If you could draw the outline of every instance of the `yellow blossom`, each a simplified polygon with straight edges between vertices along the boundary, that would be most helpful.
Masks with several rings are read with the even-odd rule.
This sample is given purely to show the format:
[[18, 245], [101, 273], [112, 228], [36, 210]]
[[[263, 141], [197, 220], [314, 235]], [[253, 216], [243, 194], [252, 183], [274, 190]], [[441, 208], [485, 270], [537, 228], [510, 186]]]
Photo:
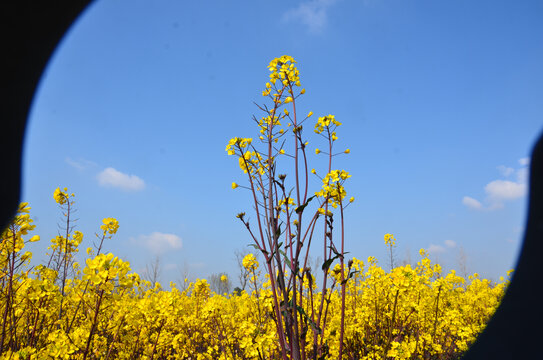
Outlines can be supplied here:
[[57, 188], [54, 192], [53, 196], [56, 202], [60, 205], [61, 205], [65, 204], [68, 198], [68, 195], [64, 192], [61, 191], [60, 188]]
[[107, 231], [110, 235], [111, 235], [116, 233], [118, 229], [119, 225], [117, 220], [114, 218], [104, 218], [102, 222], [104, 223], [100, 227], [103, 231], [105, 235]]
[[384, 235], [384, 241], [386, 245], [395, 245], [395, 241], [396, 241], [393, 235], [388, 233]]
[[322, 208], [318, 208], [318, 213], [322, 215], [324, 215], [331, 216], [332, 214], [333, 213], [329, 210], [326, 211]]
[[243, 258], [242, 263], [243, 266], [246, 270], [251, 271], [255, 270], [257, 269], [259, 265], [258, 262], [255, 257], [252, 253], [249, 253]]

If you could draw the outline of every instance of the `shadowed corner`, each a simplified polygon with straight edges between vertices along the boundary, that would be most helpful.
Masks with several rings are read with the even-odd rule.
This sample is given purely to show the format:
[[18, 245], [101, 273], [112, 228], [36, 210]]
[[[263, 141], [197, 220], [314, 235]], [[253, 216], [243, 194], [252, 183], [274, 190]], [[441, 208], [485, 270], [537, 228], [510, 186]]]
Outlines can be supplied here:
[[22, 155], [22, 149], [26, 124], [35, 91], [45, 68], [54, 50], [70, 26], [91, 1], [87, 0], [72, 0], [44, 1], [20, 0], [16, 1], [5, 1], [0, 4], [0, 19], [3, 49], [2, 84], [0, 88], [0, 98], [2, 102], [0, 108], [2, 141], [0, 141], [0, 158], [2, 166], [2, 178], [0, 182], [0, 194], [2, 201], [0, 209], [0, 226], [7, 226], [18, 207], [21, 189]]
[[488, 323], [485, 329], [462, 359], [466, 360], [481, 359], [527, 359], [540, 352], [539, 348], [543, 331], [540, 327], [543, 313], [541, 306], [540, 287], [540, 267], [543, 254], [543, 133], [533, 148], [530, 169], [528, 215], [523, 244], [513, 275], [512, 280], [497, 311]]
[[[2, 118], [0, 127], [4, 136], [0, 144], [0, 161], [3, 166], [3, 174], [0, 186], [0, 194], [2, 201], [0, 208], [0, 224], [3, 228], [8, 224], [14, 214], [20, 200], [22, 147], [25, 127], [34, 94], [42, 73], [52, 53], [64, 34], [72, 23], [91, 1], [87, 0], [59, 0], [52, 2], [38, 2], [27, 0], [20, 0], [16, 2], [5, 2], [0, 5], [1, 22], [4, 48], [3, 85], [0, 91]], [[540, 327], [542, 316], [540, 300], [536, 293], [538, 289], [539, 263], [542, 255], [543, 225], [543, 137], [540, 138], [533, 150], [530, 175], [529, 208], [524, 241], [515, 271], [511, 282], [500, 306], [484, 331], [463, 358], [467, 360], [478, 359], [533, 359], [540, 353], [539, 347], [540, 337], [543, 332]]]

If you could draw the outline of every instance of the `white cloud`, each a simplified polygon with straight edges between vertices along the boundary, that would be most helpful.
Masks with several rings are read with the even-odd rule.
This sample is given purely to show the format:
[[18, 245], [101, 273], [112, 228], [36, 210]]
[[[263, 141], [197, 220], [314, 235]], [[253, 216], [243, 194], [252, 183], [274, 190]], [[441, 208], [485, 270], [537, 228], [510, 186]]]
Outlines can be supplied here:
[[527, 158], [522, 158], [518, 160], [522, 167], [516, 170], [512, 168], [501, 165], [497, 167], [497, 168], [504, 177], [508, 177], [515, 173], [516, 177], [516, 181], [506, 180], [500, 179], [489, 182], [484, 188], [486, 194], [485, 207], [476, 199], [466, 196], [462, 200], [463, 204], [470, 208], [475, 209], [494, 210], [504, 208], [504, 201], [514, 200], [526, 196], [528, 188], [527, 184], [528, 178], [528, 165], [531, 159]]
[[135, 175], [131, 175], [125, 174], [111, 167], [108, 167], [98, 174], [97, 178], [100, 185], [106, 187], [114, 187], [119, 188], [126, 191], [136, 191], [143, 190], [145, 186], [144, 180]]
[[430, 254], [436, 254], [445, 252], [445, 248], [439, 245], [434, 244], [430, 244], [430, 245], [427, 250]]
[[309, 1], [303, 2], [296, 8], [287, 11], [283, 16], [283, 21], [299, 21], [308, 27], [309, 31], [315, 33], [319, 33], [323, 30], [327, 23], [327, 12], [330, 6], [334, 4], [337, 0], [311, 0]]
[[447, 247], [452, 248], [456, 247], [456, 242], [452, 240], [445, 240], [444, 242]]
[[501, 202], [503, 200], [511, 200], [516, 199], [522, 197], [526, 195], [527, 187], [525, 183], [519, 183], [507, 180], [495, 180], [486, 185], [484, 189], [488, 196], [490, 200], [495, 201]]
[[528, 166], [530, 163], [530, 158], [528, 157], [523, 158], [519, 159], [519, 164], [523, 166]]
[[462, 200], [462, 203], [468, 207], [472, 209], [480, 209], [482, 208], [482, 204], [477, 200], [468, 196], [464, 196]]
[[497, 167], [497, 168], [504, 177], [507, 177], [514, 173], [515, 171], [513, 168], [507, 167], [503, 165], [501, 165]]
[[517, 178], [517, 182], [520, 183], [526, 184], [528, 181], [529, 170], [528, 167], [525, 167], [518, 170], [517, 170], [516, 174]]
[[74, 168], [80, 171], [82, 171], [86, 169], [97, 165], [97, 164], [91, 161], [84, 159], [80, 158], [78, 161], [74, 160], [69, 157], [65, 158], [65, 162]]
[[157, 232], [154, 232], [149, 235], [141, 235], [137, 237], [136, 242], [146, 247], [152, 251], [156, 255], [162, 254], [166, 252], [166, 251], [180, 249], [182, 248], [182, 239], [178, 236], [174, 234], [169, 234]]

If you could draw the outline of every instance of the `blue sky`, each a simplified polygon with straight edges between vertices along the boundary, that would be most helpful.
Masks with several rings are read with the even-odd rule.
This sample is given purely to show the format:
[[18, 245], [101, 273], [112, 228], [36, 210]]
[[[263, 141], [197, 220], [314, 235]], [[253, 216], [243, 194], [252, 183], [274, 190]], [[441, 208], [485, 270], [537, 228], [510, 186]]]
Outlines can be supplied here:
[[[259, 111], [253, 103], [266, 103], [261, 93], [268, 78], [268, 61], [287, 53], [297, 59], [302, 85], [308, 92], [296, 103], [301, 115], [313, 110], [315, 117], [332, 114], [344, 124], [338, 129], [338, 148], [350, 148], [351, 154], [335, 158], [335, 167], [351, 172], [346, 191], [357, 199], [346, 213], [347, 248], [357, 259], [375, 255], [384, 267], [388, 266], [382, 235], [393, 232], [398, 242], [397, 258], [417, 261], [419, 248], [426, 248], [446, 269], [457, 268], [459, 253], [467, 254], [467, 269], [496, 280], [514, 265], [523, 233], [527, 203], [527, 168], [532, 145], [543, 128], [543, 4], [539, 1], [415, 1], [371, 0], [258, 1], [163, 1], [117, 0], [93, 2], [69, 31], [49, 63], [34, 100], [25, 141], [22, 201], [29, 201], [42, 242], [33, 245], [35, 261], [43, 260], [48, 240], [55, 236], [61, 215], [51, 195], [56, 187], [66, 187], [76, 194], [77, 228], [85, 234], [83, 249], [91, 245], [103, 217], [116, 217], [121, 225], [115, 238], [104, 246], [140, 271], [158, 255], [162, 265], [162, 284], [177, 280], [185, 269], [192, 279], [226, 271], [235, 282], [237, 271], [234, 250], [249, 250], [250, 238], [235, 215], [242, 210], [252, 214], [249, 193], [240, 188], [232, 191], [230, 183], [246, 181], [234, 158], [226, 156], [225, 145], [232, 136], [257, 137], [258, 130], [250, 118]], [[307, 132], [311, 152], [322, 140]], [[314, 168], [322, 167], [323, 157], [311, 156]]]

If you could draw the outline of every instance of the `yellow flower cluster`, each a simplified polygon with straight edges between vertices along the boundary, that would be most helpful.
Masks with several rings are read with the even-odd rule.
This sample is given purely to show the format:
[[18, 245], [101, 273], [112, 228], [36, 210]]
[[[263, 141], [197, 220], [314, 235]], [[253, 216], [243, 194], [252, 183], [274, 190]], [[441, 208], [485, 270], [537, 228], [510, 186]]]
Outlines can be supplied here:
[[234, 155], [236, 152], [236, 150], [242, 151], [240, 150], [247, 147], [251, 144], [252, 140], [251, 138], [241, 138], [235, 137], [231, 139], [230, 139], [226, 147], [227, 154], [230, 155]]
[[196, 283], [194, 285], [194, 295], [198, 297], [202, 297], [205, 298], [209, 297], [210, 291], [210, 286], [207, 281], [206, 279], [197, 279]]
[[[263, 162], [260, 153], [256, 151], [243, 150], [251, 145], [252, 138], [241, 138], [235, 137], [230, 139], [225, 149], [228, 155], [238, 155], [238, 161], [240, 169], [247, 173], [251, 174], [251, 176], [258, 174], [263, 175], [266, 171], [268, 167], [268, 164]], [[238, 184], [234, 182], [232, 185], [232, 189], [238, 188]]]
[[[296, 61], [290, 56], [284, 55], [279, 58], [273, 59], [269, 64], [268, 68], [271, 72], [270, 77], [270, 83], [275, 84], [276, 80], [281, 80], [282, 84], [286, 86], [290, 83], [300, 86], [299, 72], [295, 65]], [[272, 87], [267, 85], [267, 89], [270, 89]]]
[[255, 151], [251, 152], [252, 151], [246, 151], [243, 155], [238, 158], [239, 165], [240, 169], [244, 171], [244, 174], [248, 172], [252, 175], [257, 173], [263, 175], [266, 171], [269, 165], [262, 163], [262, 157], [259, 153]]
[[[317, 123], [315, 124], [315, 128], [314, 132], [320, 134], [324, 131], [325, 128], [330, 128], [330, 124], [337, 126], [335, 127], [340, 126], [343, 124], [336, 120], [334, 115], [328, 115], [323, 117], [319, 117]], [[335, 135], [335, 131], [331, 134]], [[336, 135], [336, 139], [332, 139], [334, 140], [338, 139]]]
[[[253, 275], [254, 291], [223, 295], [214, 293], [205, 279], [199, 279], [181, 291], [173, 283], [170, 291], [163, 291], [159, 285], [153, 287], [130, 270], [129, 264], [110, 253], [87, 258], [82, 270], [75, 270], [61, 292], [58, 271], [48, 265], [39, 265], [30, 270], [21, 250], [28, 241], [22, 237], [38, 240], [29, 233], [34, 229], [27, 204], [23, 203], [12, 223], [1, 235], [0, 250], [0, 314], [6, 314], [3, 341], [0, 345], [0, 359], [82, 359], [86, 358], [145, 359], [281, 359], [277, 340], [273, 297], [269, 276], [263, 285]], [[387, 272], [380, 267], [375, 258], [369, 257], [366, 262], [354, 258], [344, 269], [346, 276], [345, 328], [343, 354], [344, 359], [367, 359], [458, 358], [474, 341], [499, 304], [509, 281], [493, 283], [474, 274], [467, 279], [457, 276], [454, 271], [444, 275], [439, 264], [432, 264], [425, 250], [420, 250], [421, 258], [415, 267], [404, 265]], [[301, 321], [299, 331], [309, 338], [322, 335], [324, 347], [315, 349], [308, 345], [304, 350], [308, 358], [338, 358], [341, 294], [339, 288], [341, 268], [338, 263], [327, 272], [335, 286], [324, 296], [320, 293], [311, 300], [311, 295], [316, 289], [313, 275], [304, 276], [299, 312], [306, 315], [307, 325]], [[310, 325], [311, 314], [318, 312], [322, 300], [326, 308], [328, 326], [322, 331]], [[254, 254], [248, 254], [242, 261], [243, 267], [254, 275], [259, 265]], [[73, 234], [68, 253], [76, 252], [83, 237], [82, 233]], [[104, 218], [105, 231], [117, 228], [118, 222]], [[386, 234], [387, 241], [394, 241], [393, 234]], [[220, 281], [228, 281], [224, 274]]]
[[81, 243], [83, 239], [83, 234], [79, 231], [75, 231], [73, 235], [68, 237], [68, 240], [63, 236], [59, 235], [51, 239], [51, 244], [49, 248], [53, 250], [58, 250], [62, 253], [73, 253], [78, 251], [78, 247]]
[[[279, 121], [289, 115], [289, 111], [285, 109], [284, 114], [279, 117], [275, 115], [275, 111], [271, 111], [271, 113], [264, 117], [259, 120], [258, 124], [260, 128], [260, 138], [263, 142], [272, 141], [277, 144], [280, 136], [285, 133], [283, 129], [275, 130], [274, 129], [275, 126], [280, 126], [283, 124]], [[292, 101], [291, 97], [288, 102]], [[276, 100], [279, 101], [279, 99]], [[287, 103], [287, 101], [284, 102]], [[267, 137], [270, 136], [270, 138]]]
[[118, 221], [114, 218], [105, 218], [103, 219], [103, 223], [104, 224], [99, 227], [103, 230], [104, 234], [108, 233], [112, 235], [116, 233], [119, 227]]
[[[287, 197], [279, 200], [277, 207], [278, 211], [280, 209], [284, 212], [286, 212], [286, 209], [290, 207], [291, 205], [293, 206], [297, 205], [291, 197]], [[282, 207], [286, 204], [285, 208], [283, 210]]]
[[330, 210], [326, 210], [326, 211], [322, 208], [318, 208], [317, 212], [322, 215], [331, 216], [332, 216], [332, 211]]
[[82, 280], [87, 280], [96, 286], [106, 284], [107, 290], [112, 292], [114, 284], [111, 280], [119, 278], [119, 284], [124, 285], [129, 284], [130, 279], [127, 278], [127, 274], [130, 269], [129, 267], [129, 263], [123, 261], [111, 253], [107, 254], [100, 254], [93, 259], [86, 259], [86, 266], [83, 270], [84, 275]]
[[396, 240], [392, 234], [387, 233], [387, 234], [384, 235], [384, 241], [386, 245], [395, 245]]
[[63, 205], [67, 203], [70, 198], [74, 196], [74, 194], [68, 194], [68, 189], [65, 187], [62, 192], [59, 187], [55, 190], [53, 196], [55, 200], [59, 205]]
[[0, 282], [5, 282], [10, 270], [28, 263], [32, 258], [32, 253], [27, 251], [21, 254], [21, 252], [27, 243], [37, 241], [41, 238], [37, 235], [35, 235], [26, 240], [22, 237], [27, 235], [31, 231], [35, 229], [35, 225], [32, 224], [33, 220], [29, 214], [30, 208], [25, 201], [19, 205], [17, 213], [12, 222], [1, 234], [0, 243]]
[[335, 208], [337, 208], [337, 205], [345, 198], [346, 194], [345, 188], [342, 185], [346, 179], [350, 178], [352, 176], [349, 173], [343, 170], [331, 170], [322, 180], [323, 183], [321, 191], [315, 192], [315, 195], [319, 197], [326, 198], [329, 203]]
[[251, 253], [248, 253], [243, 259], [242, 264], [244, 268], [248, 271], [252, 271], [257, 269], [259, 265], [257, 259], [256, 261], [256, 257]]
[[[59, 189], [61, 188], [57, 188], [54, 192], [53, 196], [55, 200], [58, 204], [62, 205], [67, 202], [68, 196], [65, 192], [64, 192]], [[67, 188], [64, 188], [64, 191], [67, 191]]]

